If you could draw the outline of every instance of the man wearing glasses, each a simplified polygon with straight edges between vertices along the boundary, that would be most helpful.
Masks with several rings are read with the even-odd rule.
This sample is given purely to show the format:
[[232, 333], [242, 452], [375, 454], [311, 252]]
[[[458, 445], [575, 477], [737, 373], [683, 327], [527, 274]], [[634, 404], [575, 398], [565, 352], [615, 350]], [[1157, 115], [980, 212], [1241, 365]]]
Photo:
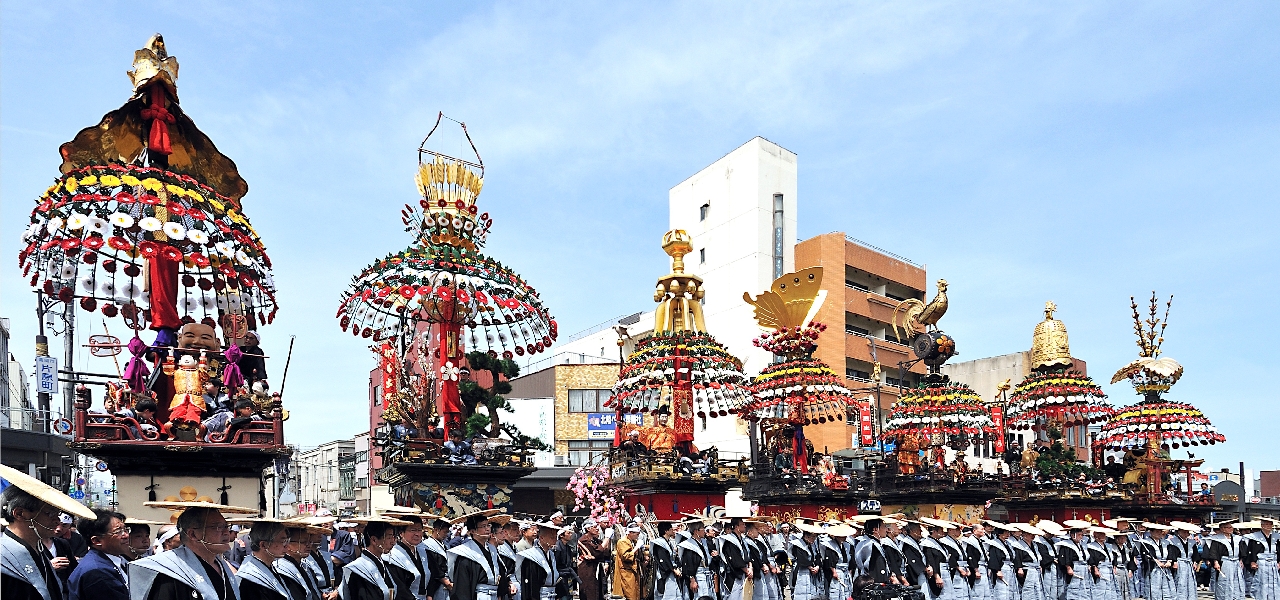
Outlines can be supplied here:
[[5, 600], [69, 600], [69, 593], [63, 580], [57, 575], [54, 565], [45, 547], [59, 526], [60, 516], [63, 511], [85, 518], [95, 517], [94, 512], [35, 478], [4, 465], [0, 465], [0, 476], [11, 485], [4, 491], [0, 506], [0, 515], [9, 522], [0, 539], [0, 596]]
[[90, 549], [71, 574], [69, 580], [70, 600], [87, 599], [100, 600], [129, 600], [128, 584], [122, 565], [127, 565], [128, 542], [130, 533], [123, 514], [99, 509], [94, 509], [95, 519], [81, 519], [77, 527], [80, 534], [89, 544]]
[[[237, 512], [256, 512], [256, 510], [233, 507], [212, 507], [186, 506], [176, 522], [181, 544], [178, 548], [132, 562], [129, 573], [132, 600], [234, 600], [238, 598], [231, 566], [221, 555], [229, 550], [233, 533], [219, 510], [229, 508]], [[202, 503], [192, 502], [183, 504], [197, 505]]]

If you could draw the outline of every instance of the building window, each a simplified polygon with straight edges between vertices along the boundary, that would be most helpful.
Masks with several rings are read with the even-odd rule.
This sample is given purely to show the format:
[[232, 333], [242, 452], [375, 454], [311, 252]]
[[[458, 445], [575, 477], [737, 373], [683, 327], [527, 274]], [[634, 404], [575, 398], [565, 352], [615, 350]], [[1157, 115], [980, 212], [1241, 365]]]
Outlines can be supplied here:
[[699, 211], [699, 220], [704, 221], [707, 219], [709, 211], [709, 202], [700, 206]]
[[907, 299], [901, 296], [900, 296], [888, 291], [886, 291], [884, 295], [889, 298], [901, 302]]
[[705, 264], [706, 260], [706, 253], [705, 248], [701, 248], [703, 249], [699, 249], [699, 254], [700, 262], [701, 264]]
[[870, 373], [868, 372], [855, 369], [846, 369], [846, 374], [847, 378], [863, 380], [870, 380]]
[[869, 336], [870, 332], [868, 329], [860, 327], [854, 325], [846, 324], [845, 329], [846, 333], [853, 335]]
[[568, 389], [569, 413], [586, 413], [609, 412], [606, 404], [611, 397], [612, 392], [608, 389]]
[[864, 285], [852, 280], [846, 279], [845, 282], [846, 287], [859, 290], [865, 292], [871, 292], [870, 288]]
[[607, 440], [591, 441], [571, 441], [567, 441], [569, 453], [569, 462], [571, 466], [582, 466], [588, 464], [596, 457], [605, 454], [611, 446], [612, 442]]

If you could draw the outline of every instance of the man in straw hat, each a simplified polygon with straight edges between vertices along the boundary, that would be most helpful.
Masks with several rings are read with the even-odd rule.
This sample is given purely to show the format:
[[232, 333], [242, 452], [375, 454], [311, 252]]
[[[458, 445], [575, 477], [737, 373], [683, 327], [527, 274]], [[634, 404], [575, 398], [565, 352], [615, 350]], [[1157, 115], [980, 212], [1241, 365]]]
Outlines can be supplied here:
[[1063, 523], [1069, 532], [1067, 538], [1059, 540], [1055, 545], [1058, 566], [1062, 581], [1066, 600], [1092, 600], [1092, 592], [1090, 568], [1084, 537], [1091, 524], [1081, 520], [1068, 520]]
[[443, 517], [433, 515], [430, 520], [430, 533], [424, 541], [426, 564], [429, 577], [426, 588], [427, 597], [437, 600], [447, 600], [452, 593], [453, 585], [449, 572], [449, 555], [445, 544], [448, 540], [450, 531], [451, 523]]
[[236, 575], [240, 600], [290, 600], [290, 594], [284, 579], [276, 570], [275, 563], [287, 556], [290, 539], [290, 533], [282, 521], [271, 519], [255, 519], [252, 523], [249, 542], [250, 554], [243, 559]]
[[1167, 542], [1166, 537], [1172, 527], [1155, 523], [1146, 523], [1143, 527], [1150, 535], [1140, 539], [1140, 547], [1143, 557], [1144, 581], [1148, 600], [1173, 600], [1177, 594], [1174, 570], [1177, 565], [1178, 549]]
[[1093, 576], [1093, 600], [1119, 600], [1119, 591], [1117, 587], [1116, 570], [1109, 541], [1110, 536], [1119, 533], [1112, 529], [1102, 526], [1093, 526], [1088, 529], [1088, 534], [1093, 539], [1087, 540], [1086, 549]]
[[534, 546], [517, 554], [516, 569], [520, 598], [528, 600], [554, 600], [559, 597], [571, 595], [571, 580], [564, 572], [563, 565], [559, 565], [554, 550], [562, 528], [550, 522], [536, 523], [538, 534]]
[[701, 515], [686, 514], [685, 524], [688, 537], [679, 543], [682, 581], [688, 591], [687, 597], [691, 600], [712, 599], [717, 597], [713, 575], [716, 565], [711, 555], [711, 549], [706, 537], [706, 521]]
[[384, 516], [392, 517], [407, 523], [396, 527], [397, 541], [383, 558], [397, 587], [397, 595], [395, 600], [425, 600], [427, 583], [429, 579], [426, 563], [419, 549], [424, 537], [422, 515], [413, 513], [397, 511], [384, 513]]
[[[959, 562], [951, 562], [951, 557], [942, 544], [942, 539], [946, 538], [947, 526], [944, 522], [922, 517], [916, 522], [922, 534], [917, 540], [923, 556], [923, 577], [917, 581], [921, 584], [921, 591], [927, 600], [935, 600], [942, 597]], [[912, 536], [910, 527], [907, 536]]]
[[1059, 524], [1051, 520], [1043, 519], [1037, 521], [1034, 525], [1041, 533], [1033, 538], [1033, 547], [1038, 555], [1041, 568], [1041, 589], [1045, 600], [1055, 600], [1060, 598], [1060, 592], [1063, 588], [1062, 577], [1062, 571], [1056, 567], [1056, 544], [1058, 540], [1069, 537], [1067, 531]]
[[910, 520], [903, 523], [902, 532], [898, 535], [897, 542], [902, 558], [903, 578], [911, 585], [918, 585], [924, 594], [929, 598], [929, 574], [928, 576], [924, 547], [920, 544], [925, 538], [925, 530], [919, 522]]
[[180, 511], [176, 524], [181, 545], [173, 550], [160, 553], [130, 563], [129, 574], [131, 596], [132, 600], [171, 600], [199, 598], [206, 600], [226, 600], [238, 597], [238, 589], [234, 581], [232, 566], [221, 556], [230, 549], [232, 532], [222, 513], [257, 514], [257, 509], [217, 504], [200, 501], [167, 501], [163, 502], [145, 502], [145, 506]]
[[1043, 571], [1039, 556], [1035, 547], [1034, 537], [1042, 533], [1041, 530], [1027, 523], [1015, 523], [1010, 525], [1016, 530], [1007, 542], [1011, 553], [1015, 571], [1017, 596], [1022, 600], [1045, 600], [1042, 587]]
[[[496, 600], [499, 596], [499, 586], [505, 578], [510, 586], [509, 574], [503, 572], [501, 562], [494, 546], [490, 542], [494, 525], [489, 518], [502, 511], [496, 509], [474, 511], [453, 519], [454, 524], [463, 523], [468, 534], [465, 541], [449, 549], [451, 564], [450, 578], [454, 585], [451, 595], [452, 600]], [[509, 589], [504, 591], [503, 596], [510, 593]]]
[[1280, 569], [1277, 565], [1277, 552], [1280, 552], [1280, 532], [1275, 530], [1275, 525], [1280, 522], [1270, 517], [1259, 517], [1260, 529], [1247, 535], [1249, 548], [1247, 562], [1255, 572], [1254, 586], [1255, 584], [1254, 597], [1258, 600], [1277, 600], [1280, 596]]
[[1198, 526], [1184, 521], [1171, 521], [1169, 525], [1173, 528], [1173, 535], [1169, 535], [1166, 539], [1166, 543], [1171, 546], [1176, 553], [1174, 568], [1174, 575], [1176, 592], [1175, 596], [1176, 600], [1194, 600], [1197, 596], [1197, 585], [1195, 567], [1197, 561], [1196, 541], [1190, 538], [1194, 534], [1198, 534], [1202, 529]]
[[351, 519], [351, 522], [363, 527], [360, 537], [361, 550], [360, 555], [343, 567], [339, 596], [344, 600], [384, 600], [397, 597], [398, 589], [389, 567], [386, 562], [386, 556], [396, 544], [396, 527], [407, 525], [408, 521], [403, 521], [383, 515]]
[[767, 518], [752, 518], [747, 520], [746, 541], [752, 557], [752, 566], [755, 577], [752, 600], [782, 600], [782, 593], [779, 581], [779, 576], [781, 569], [778, 565], [779, 559], [778, 555], [770, 549], [767, 539], [773, 529], [772, 520]]
[[310, 525], [304, 517], [285, 520], [284, 525], [288, 530], [289, 540], [285, 550], [285, 556], [277, 559], [273, 565], [289, 592], [290, 596], [293, 600], [324, 600], [324, 594], [318, 585], [316, 580], [303, 563], [310, 555], [322, 534], [327, 532], [327, 528]]
[[4, 465], [0, 465], [0, 476], [10, 484], [0, 501], [0, 513], [8, 523], [0, 543], [2, 558], [0, 562], [0, 594], [5, 600], [16, 599], [66, 600], [69, 594], [65, 583], [57, 574], [44, 549], [59, 526], [61, 513], [65, 512], [84, 518], [94, 518], [94, 513], [84, 506], [37, 479]]
[[1009, 544], [1009, 540], [1015, 528], [1005, 524], [994, 521], [986, 522], [992, 529], [992, 535], [988, 537], [986, 544], [988, 568], [987, 579], [990, 585], [992, 597], [996, 600], [1016, 600], [1017, 596], [1018, 584], [1015, 566], [1013, 560], [1013, 552]]
[[1217, 534], [1210, 537], [1206, 557], [1211, 563], [1213, 570], [1212, 588], [1215, 600], [1239, 600], [1245, 597], [1245, 585], [1242, 558], [1246, 551], [1247, 539], [1235, 533], [1234, 528], [1235, 520], [1227, 520], [1217, 524]]
[[829, 578], [828, 589], [828, 598], [842, 600], [849, 598], [853, 592], [853, 576], [851, 571], [854, 554], [853, 544], [849, 541], [849, 537], [858, 533], [855, 529], [844, 523], [827, 524], [824, 537], [820, 538], [823, 554], [823, 565]]
[[792, 600], [822, 600], [826, 598], [826, 583], [822, 568], [823, 553], [817, 539], [823, 530], [814, 524], [798, 520], [795, 527], [801, 533], [800, 537], [791, 540], [789, 549], [793, 565], [791, 586], [792, 590]]

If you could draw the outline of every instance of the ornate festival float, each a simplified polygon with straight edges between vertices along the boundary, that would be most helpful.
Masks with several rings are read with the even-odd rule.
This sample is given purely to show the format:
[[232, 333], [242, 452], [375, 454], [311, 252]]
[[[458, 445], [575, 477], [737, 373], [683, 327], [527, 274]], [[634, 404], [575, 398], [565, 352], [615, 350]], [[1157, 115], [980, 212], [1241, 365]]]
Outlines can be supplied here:
[[[1033, 371], [1016, 389], [1008, 405], [1009, 423], [1013, 429], [1029, 429], [1036, 433], [1018, 460], [1009, 460], [1014, 476], [1008, 479], [1000, 503], [1007, 508], [1010, 520], [1033, 521], [1041, 517], [1054, 520], [1081, 519], [1096, 522], [1121, 515], [1153, 520], [1201, 521], [1215, 508], [1213, 496], [1199, 496], [1173, 485], [1171, 475], [1184, 472], [1191, 482], [1191, 471], [1203, 463], [1201, 459], [1172, 460], [1169, 450], [1225, 441], [1199, 410], [1188, 404], [1161, 399], [1184, 371], [1176, 361], [1159, 355], [1172, 298], [1161, 316], [1153, 293], [1148, 316], [1144, 320], [1134, 300], [1130, 301], [1141, 356], [1118, 371], [1110, 383], [1129, 379], [1144, 400], [1132, 406], [1115, 409], [1106, 404], [1105, 395], [1088, 376], [1073, 370], [1065, 325], [1052, 318], [1053, 302], [1046, 305], [1046, 319], [1036, 327], [1032, 352]], [[1088, 427], [1094, 425], [1089, 456], [1079, 458], [1073, 450], [1064, 448], [1061, 432], [1070, 427]]]
[[843, 418], [852, 409], [869, 410], [869, 403], [855, 399], [855, 393], [843, 385], [843, 379], [822, 361], [814, 357], [820, 332], [827, 327], [814, 320], [826, 297], [826, 292], [820, 289], [824, 270], [819, 266], [784, 275], [754, 299], [744, 293], [744, 300], [754, 306], [754, 315], [760, 328], [768, 330], [753, 341], [756, 345], [772, 353], [777, 360], [760, 371], [751, 384], [752, 398], [741, 410], [740, 416], [755, 423], [757, 455], [749, 483], [744, 486], [743, 497], [757, 503], [761, 515], [819, 518], [823, 505], [846, 505], [851, 497], [849, 480], [836, 474], [829, 456], [812, 469], [803, 426]]
[[[120, 509], [135, 517], [168, 520], [166, 511], [142, 507], [147, 500], [219, 498], [221, 503], [265, 507], [262, 470], [278, 459], [287, 460], [280, 396], [271, 392], [258, 331], [276, 315], [275, 288], [265, 247], [242, 210], [248, 187], [231, 159], [223, 155], [180, 107], [177, 91], [178, 63], [157, 33], [135, 56], [129, 76], [134, 92], [125, 104], [60, 147], [62, 175], [36, 201], [18, 258], [37, 295], [43, 337], [47, 317], [61, 313], [64, 323], [74, 322], [77, 307], [92, 333], [95, 313], [101, 313], [102, 334], [89, 336], [88, 347], [102, 373], [65, 368], [58, 374], [76, 387], [69, 447], [102, 460], [117, 479]], [[128, 332], [123, 342], [110, 332]]]
[[[699, 450], [694, 444], [695, 422], [713, 418], [732, 418], [751, 396], [741, 363], [705, 329], [701, 301], [705, 294], [701, 278], [684, 272], [684, 256], [693, 250], [689, 235], [681, 229], [665, 233], [662, 248], [672, 259], [671, 273], [659, 278], [653, 299], [658, 303], [652, 336], [639, 341], [634, 352], [624, 360], [609, 405], [618, 414], [614, 448], [606, 455], [608, 484], [633, 513], [644, 512], [662, 519], [680, 519], [680, 514], [725, 505], [725, 492], [747, 480], [746, 460], [721, 459], [715, 447]], [[640, 428], [627, 423], [624, 414], [649, 413], [654, 424]]]
[[533, 472], [532, 453], [538, 444], [501, 420], [501, 412], [510, 409], [502, 395], [510, 391], [508, 380], [519, 374], [514, 358], [544, 352], [557, 337], [557, 325], [535, 290], [514, 271], [480, 251], [494, 222], [488, 212], [481, 212], [476, 201], [484, 184], [484, 167], [464, 124], [455, 121], [474, 158], [458, 158], [427, 148], [446, 117], [441, 113], [419, 149], [416, 183], [421, 197], [415, 205], [405, 205], [400, 215], [413, 240], [408, 248], [380, 259], [356, 275], [342, 298], [337, 314], [342, 329], [369, 341], [378, 362], [379, 395], [372, 417], [372, 440], [379, 447], [383, 465], [376, 476], [392, 488], [397, 504], [448, 516], [492, 508], [510, 508], [512, 482]]
[[1031, 433], [1024, 449], [1012, 440], [1005, 452], [1011, 476], [1006, 480], [1000, 503], [1008, 509], [1008, 519], [1015, 521], [1032, 521], [1042, 518], [1058, 521], [1077, 519], [1100, 522], [1111, 517], [1111, 507], [1132, 497], [1124, 487], [1107, 482], [1101, 471], [1091, 463], [1091, 456], [1081, 456], [1063, 442], [1063, 432], [1073, 428], [1088, 428], [1106, 420], [1114, 413], [1105, 394], [1071, 357], [1066, 325], [1053, 316], [1058, 307], [1051, 301], [1045, 304], [1044, 319], [1035, 326], [1030, 354], [1031, 370], [1013, 390], [1012, 397], [998, 399], [1004, 411], [1007, 433], [1022, 431]]
[[[1140, 356], [1118, 370], [1110, 382], [1114, 384], [1127, 379], [1142, 398], [1138, 403], [1118, 409], [1103, 425], [1094, 442], [1096, 455], [1108, 452], [1121, 455], [1117, 462], [1124, 468], [1123, 485], [1133, 488], [1133, 500], [1115, 507], [1117, 514], [1134, 517], [1156, 515], [1170, 519], [1200, 521], [1206, 519], [1213, 510], [1219, 510], [1212, 495], [1199, 496], [1192, 489], [1192, 470], [1205, 462], [1190, 453], [1183, 459], [1174, 459], [1170, 451], [1225, 442], [1225, 438], [1199, 409], [1190, 404], [1163, 398], [1183, 374], [1183, 367], [1173, 359], [1160, 354], [1173, 296], [1166, 303], [1163, 316], [1158, 315], [1158, 301], [1153, 291], [1147, 318], [1142, 318], [1135, 300], [1131, 298], [1131, 308]], [[1180, 488], [1171, 481], [1173, 474], [1186, 472], [1186, 488]]]

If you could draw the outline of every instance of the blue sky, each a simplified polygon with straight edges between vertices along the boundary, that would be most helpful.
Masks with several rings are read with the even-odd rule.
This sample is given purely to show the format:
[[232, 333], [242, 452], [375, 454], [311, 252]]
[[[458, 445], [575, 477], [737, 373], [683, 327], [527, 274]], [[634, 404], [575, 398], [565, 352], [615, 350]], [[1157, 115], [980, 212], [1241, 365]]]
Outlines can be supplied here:
[[[1164, 350], [1188, 369], [1171, 398], [1198, 404], [1229, 438], [1227, 446], [1194, 449], [1214, 466], [1279, 468], [1272, 440], [1280, 420], [1268, 320], [1277, 307], [1277, 190], [1280, 179], [1280, 8], [1273, 3], [772, 3], [768, 2], [252, 3], [195, 2], [148, 4], [100, 2], [4, 3], [0, 8], [0, 255], [0, 314], [14, 319], [16, 355], [30, 365], [33, 298], [15, 268], [18, 239], [33, 201], [57, 174], [57, 146], [126, 100], [131, 54], [158, 30], [181, 65], [179, 92], [185, 110], [238, 166], [251, 188], [244, 205], [274, 260], [283, 310], [264, 335], [277, 379], [289, 334], [299, 336], [286, 393], [290, 439], [305, 446], [353, 434], [364, 417], [365, 385], [373, 358], [333, 318], [340, 291], [363, 265], [408, 243], [396, 212], [414, 196], [415, 149], [440, 111], [466, 121], [489, 170], [481, 202], [496, 218], [488, 249], [538, 288], [567, 333], [649, 306], [652, 282], [666, 266], [657, 244], [666, 223], [667, 189], [757, 134], [799, 154], [800, 238], [840, 230], [928, 265], [929, 279], [947, 278], [952, 306], [945, 323], [966, 359], [1024, 350], [1046, 299], [1054, 299], [1071, 333], [1072, 349], [1102, 382], [1137, 353], [1128, 312], [1129, 295], [1176, 294]], [[1118, 404], [1137, 400], [1127, 385], [1105, 386]]]

